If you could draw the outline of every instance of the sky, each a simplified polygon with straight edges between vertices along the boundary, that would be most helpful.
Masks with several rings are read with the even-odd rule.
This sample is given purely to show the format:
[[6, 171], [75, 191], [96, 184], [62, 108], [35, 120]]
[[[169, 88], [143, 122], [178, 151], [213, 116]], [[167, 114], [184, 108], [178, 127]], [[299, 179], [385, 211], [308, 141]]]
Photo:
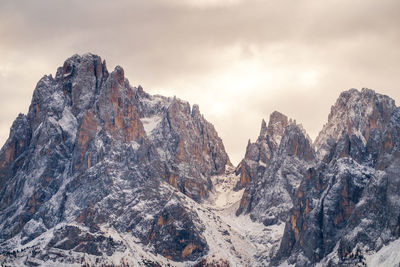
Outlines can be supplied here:
[[350, 88], [369, 88], [393, 98], [398, 106], [400, 95], [400, 1], [396, 0], [282, 0], [278, 1], [266, 0], [86, 0], [57, 1], [53, 0], [0, 0], [0, 143], [5, 144], [11, 125], [18, 114], [27, 112], [36, 83], [45, 74], [55, 74], [57, 67], [73, 54], [94, 53], [104, 58], [110, 71], [117, 65], [122, 66], [132, 86], [141, 85], [147, 93], [176, 96], [193, 104], [199, 104], [201, 113], [215, 126], [233, 163], [237, 164], [243, 157], [248, 140], [255, 140], [259, 134], [262, 118], [268, 122], [269, 114], [276, 110], [301, 123], [313, 141], [326, 122], [330, 109], [341, 92]]

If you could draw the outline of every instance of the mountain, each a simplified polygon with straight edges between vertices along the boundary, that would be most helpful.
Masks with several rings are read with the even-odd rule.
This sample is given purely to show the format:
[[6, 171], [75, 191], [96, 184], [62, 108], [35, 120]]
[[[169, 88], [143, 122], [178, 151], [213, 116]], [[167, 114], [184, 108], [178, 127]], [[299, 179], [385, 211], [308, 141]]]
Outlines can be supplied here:
[[285, 259], [296, 266], [309, 266], [319, 262], [327, 266], [352, 266], [365, 263], [372, 254], [400, 237], [400, 167], [400, 110], [391, 98], [376, 93], [368, 89], [359, 90], [352, 89], [342, 93], [332, 109], [327, 123], [317, 138], [315, 144], [318, 160], [314, 166], [308, 168], [297, 190], [294, 206], [286, 223], [284, 234], [275, 260], [275, 264]]
[[266, 167], [266, 163], [270, 161], [272, 154], [278, 147], [288, 121], [287, 117], [279, 112], [275, 111], [270, 117], [268, 128], [264, 119], [262, 122], [259, 136], [255, 143], [248, 142], [244, 159], [239, 164], [235, 172], [240, 176], [240, 182], [236, 185], [235, 190], [239, 190], [246, 187], [250, 182], [263, 173]]
[[[79, 252], [97, 256], [110, 255], [127, 252], [130, 238], [153, 253], [178, 262], [197, 259], [207, 254], [209, 247], [203, 235], [204, 228], [196, 212], [189, 208], [187, 201], [193, 200], [199, 203], [207, 199], [212, 188], [211, 176], [224, 174], [226, 167], [231, 165], [223, 144], [212, 124], [206, 121], [197, 107], [179, 99], [148, 95], [141, 87], [131, 87], [119, 65], [109, 74], [105, 62], [95, 55], [86, 54], [82, 56], [76, 55], [66, 60], [54, 76], [45, 76], [37, 83], [27, 115], [20, 114], [11, 127], [10, 135], [0, 153], [0, 233], [1, 253], [7, 253], [28, 248], [40, 251], [32, 261], [58, 257], [74, 263], [74, 256], [64, 255], [66, 251]], [[112, 231], [127, 234], [123, 241], [112, 236]]]
[[400, 236], [400, 196], [399, 192], [400, 170], [400, 131], [399, 110], [393, 99], [365, 88], [360, 91], [353, 89], [343, 92], [331, 109], [328, 120], [313, 144], [301, 126], [275, 110], [270, 116], [268, 127], [263, 119], [259, 136], [254, 144], [249, 141], [244, 158], [238, 165], [236, 172], [240, 179], [235, 189], [245, 188], [236, 213], [239, 216], [249, 216], [252, 221], [261, 223], [267, 228], [275, 228], [275, 235], [271, 237], [269, 250], [254, 255], [259, 265], [284, 266], [291, 264], [298, 266], [312, 266], [318, 263], [324, 266], [351, 266], [373, 262], [376, 266], [388, 264], [385, 260], [373, 255], [390, 255], [395, 261], [389, 261], [392, 267], [400, 262], [400, 258], [396, 256], [396, 243]]
[[[260, 135], [255, 143], [249, 143], [247, 147], [245, 157], [239, 165], [236, 171], [240, 173], [240, 182], [242, 182], [244, 174], [249, 178], [236, 213], [238, 215], [244, 214], [250, 217], [254, 221], [262, 223], [265, 226], [276, 226], [277, 230], [274, 237], [271, 241], [274, 245], [273, 249], [270, 249], [269, 253], [256, 256], [259, 262], [268, 262], [278, 246], [283, 234], [284, 226], [294, 202], [296, 191], [304, 175], [309, 167], [314, 165], [315, 154], [311, 142], [301, 125], [296, 124], [296, 122], [281, 113], [275, 111], [270, 116], [269, 122], [267, 128], [264, 119], [262, 122]], [[249, 168], [253, 172], [246, 172]]]
[[55, 77], [45, 75], [36, 85], [28, 113], [19, 115], [12, 125], [9, 137], [0, 152], [0, 265], [5, 266], [296, 266], [393, 266], [400, 263], [398, 251], [400, 239], [400, 110], [391, 98], [367, 89], [351, 89], [342, 93], [332, 108], [327, 122], [313, 144], [301, 124], [276, 111], [270, 115], [268, 125], [263, 119], [259, 136], [255, 142], [249, 142], [243, 159], [236, 168], [232, 166], [223, 144], [212, 124], [205, 119], [197, 106], [177, 98], [147, 94], [141, 86], [132, 87], [119, 65], [111, 73], [98, 55], [72, 55], [57, 71]]

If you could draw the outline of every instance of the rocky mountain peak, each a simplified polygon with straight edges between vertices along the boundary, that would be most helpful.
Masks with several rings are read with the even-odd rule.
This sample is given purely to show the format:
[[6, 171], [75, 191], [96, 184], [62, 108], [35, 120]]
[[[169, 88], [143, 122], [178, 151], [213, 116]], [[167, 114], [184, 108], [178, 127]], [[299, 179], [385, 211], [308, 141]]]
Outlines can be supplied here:
[[201, 117], [199, 106], [196, 104], [195, 103], [192, 107], [192, 117], [199, 118]]
[[[182, 194], [191, 201], [203, 202], [212, 188], [210, 176], [224, 173], [226, 165], [230, 165], [224, 146], [213, 125], [206, 120], [196, 104], [191, 110], [189, 103], [176, 98], [149, 95], [141, 88], [132, 87], [126, 78], [123, 68], [118, 66], [109, 74], [105, 63], [99, 56], [91, 54], [70, 56], [57, 70], [56, 77], [44, 76], [38, 83], [34, 91], [28, 114], [19, 116], [15, 121], [10, 132], [10, 137], [0, 152], [0, 236], [1, 250], [12, 249], [17, 244], [22, 246], [32, 241], [36, 244], [35, 238], [49, 230], [55, 232], [44, 246], [48, 249], [52, 248], [72, 250], [97, 255], [112, 253], [103, 246], [106, 238], [100, 228], [112, 228], [121, 233], [127, 233], [149, 247], [154, 252], [178, 261], [197, 258], [207, 252], [208, 248], [201, 234], [203, 230], [197, 222], [198, 218], [183, 202]], [[123, 249], [122, 245], [112, 249]], [[171, 242], [177, 245], [170, 247]]]
[[264, 166], [260, 166], [257, 168], [263, 170], [257, 174], [247, 185], [244, 190], [236, 215], [241, 216], [249, 216], [253, 221], [261, 223], [267, 228], [274, 228], [274, 234], [270, 241], [270, 252], [263, 255], [255, 255], [260, 260], [268, 259], [274, 255], [278, 249], [283, 232], [283, 227], [285, 223], [290, 217], [290, 210], [295, 206], [297, 195], [297, 190], [307, 172], [307, 169], [315, 164], [315, 154], [310, 142], [303, 132], [303, 129], [292, 121], [288, 123], [284, 130], [278, 147], [271, 153], [271, 157]]
[[268, 128], [266, 123], [264, 119], [262, 119], [261, 127], [259, 137], [258, 136], [259, 140], [261, 138], [265, 138], [267, 134]]
[[316, 141], [316, 146], [319, 157], [306, 171], [300, 184], [287, 222], [277, 258], [286, 258], [288, 264], [299, 266], [311, 266], [318, 262], [322, 265], [333, 266], [352, 266], [359, 262], [366, 262], [365, 253], [378, 250], [384, 245], [399, 237], [399, 219], [398, 205], [399, 193], [399, 159], [400, 138], [398, 110], [391, 98], [376, 93], [372, 90], [364, 88], [360, 91], [351, 89], [342, 93], [331, 110], [328, 121]]
[[[292, 148], [295, 149], [295, 154], [300, 157], [304, 155], [310, 160], [313, 158], [314, 150], [310, 147], [311, 141], [301, 125], [297, 125], [295, 121], [289, 120], [287, 116], [275, 110], [269, 117], [268, 127], [264, 119], [262, 120], [260, 134], [255, 143], [253, 143], [249, 140], [246, 150], [245, 156], [236, 169], [236, 174], [240, 176], [240, 180], [235, 188], [237, 190], [244, 188], [253, 180], [257, 177], [262, 175], [266, 168], [269, 164], [274, 154], [282, 154], [282, 151], [278, 152], [281, 141], [287, 130], [285, 142], [291, 142], [298, 145], [295, 140], [299, 136], [306, 136], [307, 144], [302, 142], [301, 153], [297, 154], [296, 146]], [[285, 144], [280, 150], [284, 150], [293, 145]], [[307, 150], [306, 153], [303, 149]], [[299, 131], [302, 133], [299, 135]]]
[[[366, 263], [366, 255], [381, 250], [387, 256], [389, 246], [397, 255], [400, 233], [400, 110], [391, 98], [365, 88], [360, 91], [353, 89], [343, 92], [333, 106], [327, 123], [316, 140], [317, 153], [301, 124], [276, 111], [271, 114], [268, 123], [262, 119], [260, 133], [255, 143], [249, 140], [244, 158], [234, 172], [216, 129], [201, 114], [199, 106], [177, 98], [149, 94], [140, 86], [132, 87], [119, 65], [109, 74], [105, 61], [93, 54], [73, 55], [59, 67], [55, 76], [45, 76], [37, 83], [27, 115], [19, 114], [12, 125], [9, 137], [0, 152], [0, 265], [34, 266], [61, 263], [89, 265], [214, 266], [279, 266], [293, 264], [297, 267], [321, 265], [325, 266], [352, 266]], [[376, 262], [380, 263], [388, 258], [379, 256]]]
[[287, 116], [277, 111], [274, 111], [270, 116], [267, 129], [267, 134], [272, 145], [274, 149], [278, 147], [283, 134], [285, 129], [288, 124], [288, 120]]
[[89, 53], [82, 55], [83, 56], [76, 54], [69, 58], [64, 62], [63, 66], [58, 68], [55, 77], [56, 81], [63, 81], [67, 83], [72, 80], [80, 79], [86, 76], [88, 80], [93, 77], [99, 80], [103, 77], [106, 79], [109, 74], [107, 69], [105, 59], [103, 62], [100, 56]]
[[396, 106], [394, 100], [387, 96], [376, 93], [372, 89], [363, 88], [362, 90], [352, 89], [341, 93], [335, 104], [331, 107], [331, 111], [328, 118], [328, 123], [324, 125], [322, 130], [317, 137], [315, 141], [315, 146], [319, 153], [321, 159], [332, 153], [332, 144], [338, 141], [343, 136], [347, 136], [351, 139], [353, 137], [359, 139], [362, 144], [366, 145], [370, 137], [383, 132], [389, 122], [392, 113]]

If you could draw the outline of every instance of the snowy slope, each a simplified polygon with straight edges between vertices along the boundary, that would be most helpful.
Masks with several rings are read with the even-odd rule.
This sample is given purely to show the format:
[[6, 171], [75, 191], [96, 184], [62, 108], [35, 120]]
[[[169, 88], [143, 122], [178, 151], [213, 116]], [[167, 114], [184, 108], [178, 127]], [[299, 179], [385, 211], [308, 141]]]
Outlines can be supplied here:
[[394, 241], [383, 247], [378, 251], [375, 253], [366, 256], [367, 264], [367, 266], [374, 266], [391, 267], [395, 267], [399, 266], [400, 262], [400, 239]]
[[276, 249], [283, 234], [284, 224], [275, 225], [267, 227], [260, 223], [251, 220], [249, 215], [244, 215], [236, 216], [235, 214], [238, 207], [244, 190], [236, 191], [232, 190], [240, 177], [234, 174], [234, 169], [227, 169], [225, 176], [214, 176], [212, 179], [214, 186], [214, 190], [210, 197], [207, 210], [214, 214], [213, 218], [214, 222], [206, 219], [209, 217], [200, 216], [206, 222], [208, 234], [205, 234], [214, 242], [220, 239], [215, 237], [221, 236], [231, 245], [224, 248], [222, 244], [214, 248], [210, 248], [210, 254], [214, 250], [215, 255], [221, 254], [221, 246], [223, 251], [231, 251], [230, 261], [235, 265], [232, 258], [241, 258], [240, 265], [253, 266], [261, 266], [269, 262], [269, 254]]
[[[271, 250], [276, 249], [283, 232], [284, 223], [278, 226], [266, 227], [262, 224], [252, 221], [248, 215], [236, 216], [235, 212], [242, 196], [243, 190], [234, 192], [233, 188], [240, 177], [234, 175], [234, 167], [228, 167], [225, 175], [212, 176], [213, 190], [208, 201], [201, 204], [191, 199], [168, 184], [160, 185], [163, 189], [177, 195], [181, 204], [187, 208], [195, 211], [199, 219], [198, 223], [205, 229], [203, 233], [209, 247], [208, 253], [202, 258], [211, 263], [225, 262], [232, 266], [261, 266], [270, 259], [266, 256]], [[61, 262], [60, 266], [80, 266], [80, 262], [91, 264], [129, 264], [133, 266], [143, 266], [147, 262], [154, 262], [162, 265], [181, 266], [191, 266], [196, 262], [175, 262], [160, 255], [153, 254], [151, 247], [146, 246], [138, 239], [127, 233], [122, 233], [111, 227], [102, 226], [100, 230], [102, 236], [110, 237], [115, 244], [119, 244], [120, 250], [115, 251], [111, 256], [97, 256], [73, 251], [67, 252], [61, 249], [50, 248], [46, 245], [54, 238], [54, 233], [69, 226], [78, 227], [84, 233], [90, 234], [90, 229], [79, 223], [61, 223], [23, 246], [15, 239], [15, 251], [20, 251], [16, 260], [11, 260], [12, 265], [35, 263], [46, 266]], [[0, 263], [7, 263], [0, 259]]]

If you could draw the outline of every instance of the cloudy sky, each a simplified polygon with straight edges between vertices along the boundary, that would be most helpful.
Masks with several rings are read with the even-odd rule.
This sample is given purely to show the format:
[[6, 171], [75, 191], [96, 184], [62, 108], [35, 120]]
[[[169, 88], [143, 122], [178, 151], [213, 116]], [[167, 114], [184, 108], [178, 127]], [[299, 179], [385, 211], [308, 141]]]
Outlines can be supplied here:
[[262, 118], [268, 119], [270, 112], [277, 110], [302, 123], [313, 140], [326, 121], [331, 106], [343, 89], [368, 87], [394, 98], [398, 104], [400, 100], [400, 0], [302, 0], [163, 0], [115, 0], [70, 0], [66, 1], [44, 0], [0, 0], [0, 143], [4, 143], [9, 133], [9, 128], [19, 112], [26, 114], [36, 82], [45, 74], [53, 74], [65, 59], [76, 53], [92, 52], [106, 59], [109, 70], [120, 64], [132, 85], [142, 85], [148, 93], [178, 97], [200, 105], [200, 110], [216, 128], [223, 140], [231, 159], [235, 164], [243, 157], [248, 139], [254, 140], [258, 135]]

